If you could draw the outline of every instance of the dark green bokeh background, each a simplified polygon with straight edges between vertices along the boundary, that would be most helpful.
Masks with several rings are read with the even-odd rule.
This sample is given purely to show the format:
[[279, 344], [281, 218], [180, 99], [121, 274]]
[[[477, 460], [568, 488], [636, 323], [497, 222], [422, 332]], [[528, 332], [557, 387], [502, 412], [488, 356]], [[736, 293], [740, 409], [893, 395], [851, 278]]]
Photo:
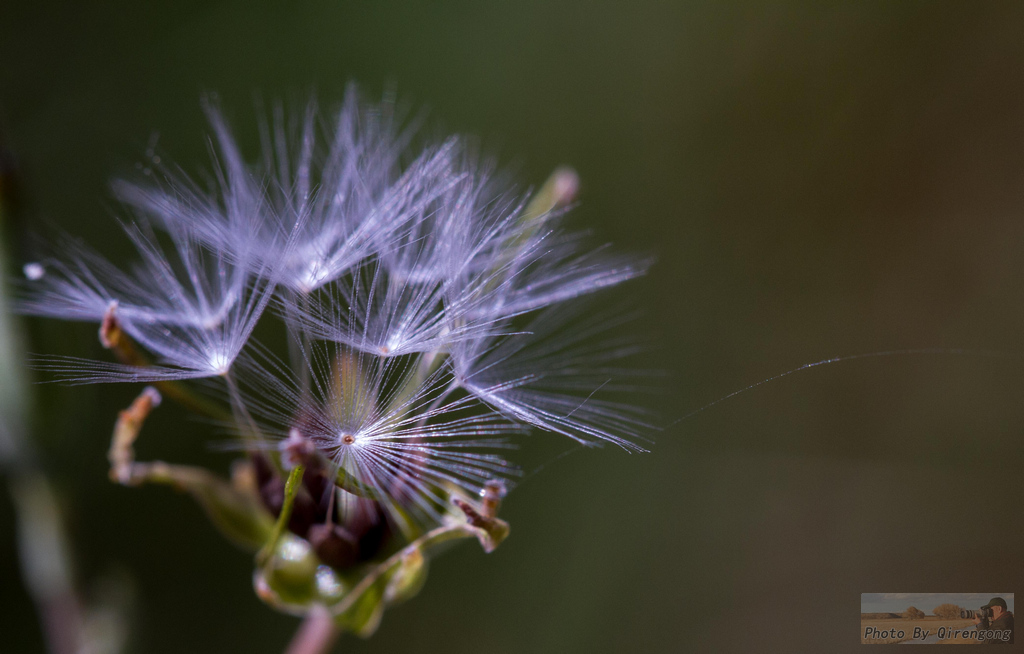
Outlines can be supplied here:
[[[901, 348], [970, 348], [1021, 353], [1024, 304], [1024, 3], [822, 3], [544, 2], [179, 3], [4, 3], [0, 13], [0, 125], [24, 183], [23, 216], [41, 228], [47, 220], [117, 253], [108, 179], [132, 171], [152, 136], [188, 170], [207, 163], [199, 94], [216, 90], [244, 133], [252, 135], [253, 96], [338, 100], [348, 79], [377, 94], [389, 82], [445, 129], [474, 133], [533, 184], [562, 162], [578, 168], [585, 186], [574, 221], [624, 249], [654, 252], [659, 265], [626, 293], [646, 309], [657, 360], [675, 376], [659, 405], [671, 420], [759, 379], [826, 357]], [[339, 651], [489, 652], [857, 651], [860, 592], [1020, 592], [1024, 530], [1020, 519], [1024, 370], [1019, 356], [919, 355], [849, 361], [802, 372], [736, 397], [667, 429], [648, 456], [605, 451], [578, 453], [554, 463], [511, 495], [503, 511], [514, 534], [493, 556], [467, 544], [437, 560], [422, 595], [389, 613], [372, 641], [343, 638]], [[250, 560], [219, 538], [188, 499], [157, 487], [130, 491], [107, 483], [104, 455], [113, 419], [135, 388], [40, 386], [36, 428], [45, 460], [67, 503], [82, 578], [122, 567], [137, 581], [135, 652], [280, 652], [297, 623], [262, 606], [250, 591]], [[0, 651], [40, 652], [42, 639], [16, 570], [12, 506], [0, 500]], [[209, 431], [168, 408], [146, 428], [139, 455], [225, 467], [227, 457], [208, 450]], [[33, 320], [29, 329], [34, 351], [98, 354], [94, 329]]]

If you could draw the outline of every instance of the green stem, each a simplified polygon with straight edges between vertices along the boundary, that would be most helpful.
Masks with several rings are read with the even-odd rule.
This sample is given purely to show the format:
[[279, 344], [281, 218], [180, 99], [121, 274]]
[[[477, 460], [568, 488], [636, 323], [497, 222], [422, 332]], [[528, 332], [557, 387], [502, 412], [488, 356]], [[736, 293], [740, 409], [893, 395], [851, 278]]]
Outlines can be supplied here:
[[42, 473], [30, 468], [13, 473], [8, 480], [17, 523], [18, 553], [25, 586], [39, 613], [49, 652], [53, 654], [73, 654], [86, 648], [90, 643], [83, 628], [83, 609], [73, 583], [72, 552], [52, 485]]
[[316, 605], [309, 611], [288, 647], [285, 654], [327, 654], [341, 633], [341, 629], [336, 626], [330, 611], [321, 605]]
[[292, 513], [295, 498], [300, 487], [305, 467], [298, 465], [290, 473], [285, 484], [283, 505], [270, 537], [267, 542], [257, 555], [257, 563], [262, 567], [271, 557], [276, 549], [278, 542], [286, 529]]
[[[426, 533], [370, 570], [350, 592], [339, 602], [329, 607], [333, 616], [341, 616], [354, 607], [362, 596], [385, 576], [394, 571], [409, 553], [415, 551], [422, 553], [447, 541], [465, 538], [476, 538], [488, 553], [494, 550], [501, 541], [492, 538], [489, 532], [482, 528], [461, 522], [454, 524], [442, 525]], [[507, 535], [507, 524], [494, 518], [493, 522], [506, 526], [501, 538]]]

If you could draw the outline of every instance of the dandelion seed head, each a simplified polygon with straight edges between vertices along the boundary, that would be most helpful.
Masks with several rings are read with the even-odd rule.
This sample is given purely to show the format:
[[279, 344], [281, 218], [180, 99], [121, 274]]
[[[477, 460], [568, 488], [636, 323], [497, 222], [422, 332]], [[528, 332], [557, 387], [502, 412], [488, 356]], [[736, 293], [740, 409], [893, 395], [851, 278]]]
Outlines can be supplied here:
[[[624, 362], [633, 350], [604, 328], [621, 322], [574, 309], [584, 297], [642, 275], [650, 262], [591, 246], [589, 235], [567, 229], [562, 217], [579, 194], [579, 175], [562, 167], [537, 194], [517, 189], [497, 167], [458, 136], [414, 147], [414, 131], [389, 101], [369, 102], [352, 87], [335, 113], [322, 113], [312, 102], [292, 116], [276, 105], [260, 129], [260, 157], [247, 160], [212, 96], [205, 105], [215, 146], [211, 180], [201, 183], [149, 152], [142, 180], [115, 182], [115, 193], [129, 211], [121, 225], [136, 254], [134, 263], [111, 262], [74, 239], [61, 237], [52, 257], [25, 264], [24, 313], [100, 323], [115, 353], [128, 342], [143, 355], [122, 363], [65, 358], [44, 360], [40, 366], [71, 382], [154, 382], [211, 378], [203, 387], [227, 392], [239, 434], [264, 457], [279, 458], [284, 469], [315, 464], [397, 523], [412, 518], [427, 523], [444, 519], [452, 492], [479, 497], [494, 510], [519, 469], [509, 458], [517, 437], [528, 430], [546, 431], [589, 444], [611, 443], [634, 450], [650, 426], [643, 413], [618, 398], [635, 377]], [[286, 362], [253, 337], [258, 323], [276, 318], [284, 323], [289, 355]], [[301, 559], [302, 540], [285, 542]]]

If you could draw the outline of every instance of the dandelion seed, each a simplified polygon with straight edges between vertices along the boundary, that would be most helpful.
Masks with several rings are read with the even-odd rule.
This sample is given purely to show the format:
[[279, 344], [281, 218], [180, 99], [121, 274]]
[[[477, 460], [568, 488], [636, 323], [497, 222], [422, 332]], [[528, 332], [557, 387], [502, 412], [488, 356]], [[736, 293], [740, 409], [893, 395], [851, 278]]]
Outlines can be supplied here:
[[335, 344], [317, 344], [306, 354], [313, 385], [308, 393], [276, 364], [249, 359], [244, 363], [242, 398], [267, 435], [281, 439], [281, 448], [308, 457], [307, 443], [329, 463], [337, 475], [348, 477], [355, 486], [367, 490], [388, 509], [412, 511], [424, 519], [436, 518], [445, 500], [439, 489], [448, 483], [475, 494], [486, 481], [497, 476], [516, 476], [517, 468], [495, 453], [509, 447], [505, 437], [522, 432], [520, 427], [490, 412], [459, 417], [460, 413], [472, 407], [470, 398], [450, 399], [451, 384], [443, 368], [422, 379], [409, 362], [355, 352]]
[[555, 307], [539, 314], [521, 333], [495, 336], [455, 344], [451, 351], [451, 365], [456, 382], [473, 396], [510, 419], [544, 430], [565, 435], [583, 444], [611, 443], [628, 450], [643, 450], [637, 441], [653, 428], [642, 409], [598, 395], [637, 391], [636, 380], [643, 372], [613, 365], [638, 351], [630, 339], [611, 336], [614, 329], [622, 324], [622, 317], [581, 318], [576, 311]]
[[124, 226], [142, 261], [127, 273], [81, 245], [66, 239], [65, 248], [70, 264], [54, 260], [48, 266], [52, 272], [36, 281], [18, 307], [26, 314], [102, 323], [116, 318], [118, 326], [156, 359], [156, 365], [143, 368], [68, 358], [42, 361], [40, 366], [69, 381], [86, 382], [115, 381], [155, 381], [224, 375], [244, 347], [273, 292], [273, 281], [249, 273], [250, 267], [236, 260], [238, 255], [212, 251], [181, 231], [168, 234], [172, 247], [161, 246], [157, 236], [140, 223]]

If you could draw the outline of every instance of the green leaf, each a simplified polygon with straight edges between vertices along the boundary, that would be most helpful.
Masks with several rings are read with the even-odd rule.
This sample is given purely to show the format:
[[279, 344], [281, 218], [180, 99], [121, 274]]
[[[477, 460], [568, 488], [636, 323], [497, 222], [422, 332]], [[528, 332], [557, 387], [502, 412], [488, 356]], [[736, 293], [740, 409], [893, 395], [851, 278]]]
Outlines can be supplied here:
[[384, 600], [386, 604], [391, 605], [410, 599], [418, 593], [425, 583], [427, 574], [427, 561], [421, 549], [417, 547], [408, 549], [404, 551], [400, 561], [388, 580], [384, 593]]
[[173, 465], [157, 461], [150, 463], [132, 463], [128, 484], [135, 485], [145, 482], [166, 484], [188, 492], [201, 506], [215, 527], [232, 542], [247, 549], [257, 549], [270, 539], [274, 525], [273, 518], [259, 502], [258, 498], [239, 489], [204, 469], [188, 466]]
[[347, 611], [336, 617], [335, 621], [338, 626], [351, 632], [363, 638], [367, 638], [375, 633], [380, 624], [384, 610], [384, 599], [382, 589], [383, 579], [372, 585], [360, 595], [352, 606]]

